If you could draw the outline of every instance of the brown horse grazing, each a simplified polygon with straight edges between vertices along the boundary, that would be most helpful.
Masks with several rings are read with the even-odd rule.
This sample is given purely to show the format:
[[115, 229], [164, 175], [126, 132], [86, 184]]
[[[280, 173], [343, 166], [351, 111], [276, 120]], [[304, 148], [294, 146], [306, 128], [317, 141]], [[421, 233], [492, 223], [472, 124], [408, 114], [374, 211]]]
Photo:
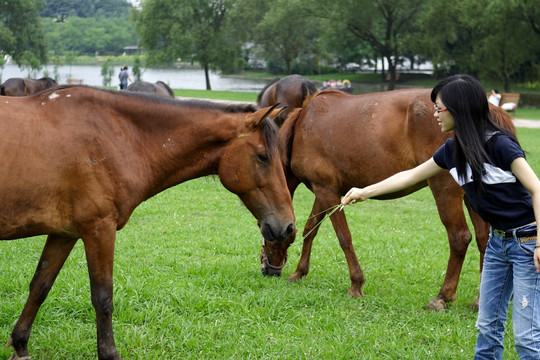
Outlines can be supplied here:
[[39, 79], [11, 78], [5, 81], [0, 87], [0, 95], [7, 96], [26, 96], [34, 94], [47, 89], [53, 88], [58, 86], [57, 82], [53, 79], [48, 77], [44, 77]]
[[[353, 96], [330, 90], [320, 92], [303, 107], [290, 114], [280, 131], [285, 141], [288, 154], [287, 182], [292, 195], [300, 183], [304, 183], [316, 196], [310, 217], [304, 229], [304, 240], [301, 257], [295, 272], [288, 279], [295, 282], [308, 274], [312, 242], [317, 233], [316, 225], [324, 218], [326, 210], [339, 203], [342, 196], [352, 187], [364, 187], [386, 178], [400, 171], [412, 168], [430, 158], [449, 136], [441, 131], [435, 119], [429, 89], [410, 89]], [[427, 304], [427, 309], [444, 309], [447, 302], [455, 300], [460, 273], [468, 245], [472, 237], [467, 225], [463, 209], [464, 193], [447, 171], [406, 190], [379, 198], [388, 199], [402, 197], [428, 185], [433, 193], [441, 219], [447, 230], [450, 247], [450, 256], [444, 282], [438, 295]], [[346, 258], [352, 283], [348, 293], [353, 296], [363, 296], [362, 288], [364, 276], [353, 248], [351, 236], [345, 217], [345, 211], [336, 211], [330, 218]], [[263, 274], [279, 276], [287, 258], [287, 249], [296, 238], [294, 232], [285, 243], [264, 240], [261, 257]], [[488, 237], [489, 226], [472, 210], [464, 199], [475, 229], [477, 242], [481, 255], [481, 266]], [[515, 131], [511, 117], [498, 107], [491, 107], [492, 117], [500, 124]], [[476, 299], [472, 307], [478, 307]]]
[[276, 122], [281, 125], [291, 111], [296, 108], [302, 107], [303, 101], [310, 95], [317, 93], [317, 87], [310, 81], [304, 77], [299, 75], [289, 75], [282, 79], [276, 78], [270, 81], [261, 91], [258, 95], [257, 102], [258, 106], [263, 107], [271, 106], [275, 104], [280, 104], [280, 106], [286, 106], [286, 108]]
[[103, 90], [81, 86], [68, 86], [23, 98], [11, 98], [0, 102], [0, 160], [5, 170], [0, 172], [0, 239], [13, 239], [43, 234], [49, 234], [30, 287], [29, 297], [8, 342], [14, 349], [13, 359], [28, 358], [27, 344], [33, 322], [55, 279], [78, 239], [82, 237], [89, 271], [92, 303], [96, 314], [98, 359], [120, 359], [114, 341], [112, 324], [113, 298], [113, 259], [116, 231], [125, 226], [133, 211], [141, 202], [166, 189], [193, 178], [217, 174], [225, 188], [237, 194], [258, 221], [262, 235], [274, 241], [284, 241], [294, 229], [294, 214], [284, 172], [277, 126], [268, 117], [271, 107], [248, 113], [226, 111], [224, 106], [209, 102], [178, 101], [144, 94]]
[[143, 81], [137, 81], [132, 83], [128, 86], [126, 90], [134, 92], [140, 92], [151, 93], [157, 95], [174, 98], [175, 96], [173, 90], [165, 83], [161, 81], [157, 81], [156, 83], [152, 83]]

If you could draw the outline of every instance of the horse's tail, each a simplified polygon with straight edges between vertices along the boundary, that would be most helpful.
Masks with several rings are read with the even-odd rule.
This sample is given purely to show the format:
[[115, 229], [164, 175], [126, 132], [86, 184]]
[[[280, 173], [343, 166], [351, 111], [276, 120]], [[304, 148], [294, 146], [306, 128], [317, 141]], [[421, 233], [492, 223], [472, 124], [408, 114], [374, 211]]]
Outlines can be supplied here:
[[157, 84], [161, 84], [172, 97], [174, 98], [175, 96], [174, 92], [171, 87], [162, 81], [157, 81]]
[[280, 80], [280, 79], [281, 78], [277, 77], [273, 79], [265, 85], [258, 95], [257, 99], [257, 103], [259, 104], [260, 107], [260, 102], [265, 91], [272, 85]]
[[308, 97], [315, 94], [318, 90], [314, 83], [306, 79], [302, 82], [302, 97], [303, 101]]
[[4, 84], [1, 84], [0, 87], [0, 96], [5, 96]]

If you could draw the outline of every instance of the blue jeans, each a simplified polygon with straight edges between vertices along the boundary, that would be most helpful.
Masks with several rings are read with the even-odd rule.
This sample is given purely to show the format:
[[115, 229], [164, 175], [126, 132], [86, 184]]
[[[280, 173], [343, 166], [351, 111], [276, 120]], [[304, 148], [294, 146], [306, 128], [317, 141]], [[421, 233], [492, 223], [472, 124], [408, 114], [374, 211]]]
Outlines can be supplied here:
[[479, 311], [476, 326], [478, 330], [478, 335], [474, 359], [503, 359], [503, 339], [509, 304], [513, 294], [513, 310], [512, 315], [515, 345], [518, 354], [521, 360], [540, 360], [540, 274], [535, 271], [533, 256], [537, 236], [521, 237], [515, 233], [526, 231], [536, 231], [536, 225], [525, 225], [512, 231], [512, 236], [498, 234], [492, 229], [485, 254], [484, 263], [481, 279]]

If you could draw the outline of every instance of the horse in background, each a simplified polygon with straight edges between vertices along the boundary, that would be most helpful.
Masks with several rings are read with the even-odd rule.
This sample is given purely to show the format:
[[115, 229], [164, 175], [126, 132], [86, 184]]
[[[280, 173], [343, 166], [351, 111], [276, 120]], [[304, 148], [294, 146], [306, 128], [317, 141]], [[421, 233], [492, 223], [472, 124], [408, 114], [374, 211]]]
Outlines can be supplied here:
[[34, 320], [64, 263], [79, 239], [83, 241], [90, 281], [91, 301], [95, 310], [97, 330], [97, 350], [99, 359], [120, 359], [113, 336], [113, 264], [116, 232], [125, 226], [136, 207], [145, 200], [179, 183], [204, 176], [217, 175], [226, 189], [236, 194], [256, 219], [262, 236], [281, 243], [295, 230], [292, 203], [284, 172], [280, 138], [276, 124], [269, 116], [277, 116], [279, 111], [268, 107], [251, 113], [251, 106], [223, 104], [206, 101], [181, 101], [139, 93], [113, 91], [81, 86], [63, 86], [40, 94], [0, 102], [0, 160], [5, 170], [0, 173], [0, 200], [0, 240], [18, 239], [39, 235], [48, 235], [34, 277], [30, 283], [28, 299], [7, 343], [16, 351], [10, 359], [29, 359], [28, 342]]
[[53, 79], [49, 77], [44, 77], [40, 79], [12, 78], [5, 81], [0, 87], [0, 95], [5, 96], [27, 96], [32, 95], [44, 90], [57, 87], [58, 86], [57, 82]]
[[[337, 90], [321, 91], [289, 115], [280, 130], [287, 153], [288, 164], [286, 168], [287, 182], [292, 196], [301, 182], [314, 193], [316, 198], [309, 219], [304, 227], [302, 253], [295, 272], [288, 278], [296, 282], [308, 274], [312, 244], [318, 230], [317, 225], [352, 187], [364, 187], [384, 179], [398, 172], [412, 168], [429, 159], [451, 134], [442, 133], [434, 116], [433, 104], [430, 99], [431, 89], [408, 89], [360, 95], [349, 95]], [[399, 192], [379, 197], [380, 200], [399, 198], [429, 185], [435, 199], [440, 218], [447, 230], [450, 252], [445, 278], [438, 295], [429, 302], [425, 309], [439, 310], [447, 308], [447, 303], [455, 300], [459, 278], [468, 246], [472, 238], [463, 209], [464, 202], [473, 224], [480, 256], [480, 271], [489, 235], [489, 226], [470, 207], [461, 188], [446, 171], [426, 181]], [[351, 280], [350, 295], [359, 297], [363, 295], [364, 276], [353, 247], [352, 239], [344, 211], [337, 211], [329, 216], [347, 261]], [[281, 243], [263, 239], [263, 249], [261, 255], [261, 272], [266, 275], [280, 275], [287, 259], [287, 250], [296, 237], [294, 232], [286, 241]], [[515, 132], [511, 116], [498, 107], [490, 106], [492, 117], [497, 123]], [[478, 298], [470, 306], [478, 309]]]
[[258, 107], [264, 107], [271, 106], [275, 104], [279, 104], [286, 107], [282, 114], [276, 119], [278, 125], [281, 125], [285, 120], [290, 112], [296, 108], [302, 107], [303, 101], [310, 95], [317, 93], [317, 87], [308, 79], [300, 75], [290, 75], [280, 79], [281, 78], [276, 78], [270, 81], [261, 91], [258, 95], [257, 101]]
[[157, 81], [156, 83], [152, 83], [143, 81], [137, 81], [132, 83], [128, 86], [126, 90], [134, 92], [140, 92], [151, 93], [157, 95], [168, 97], [175, 98], [173, 90], [165, 83], [161, 81]]

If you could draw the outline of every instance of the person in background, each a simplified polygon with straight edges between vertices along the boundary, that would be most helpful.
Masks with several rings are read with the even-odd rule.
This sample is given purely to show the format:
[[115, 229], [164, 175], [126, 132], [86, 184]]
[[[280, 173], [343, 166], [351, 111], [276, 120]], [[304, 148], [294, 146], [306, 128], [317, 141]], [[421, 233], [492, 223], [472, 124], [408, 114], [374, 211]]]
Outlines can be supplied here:
[[126, 89], [128, 85], [128, 81], [132, 81], [130, 77], [129, 78], [128, 67], [126, 66], [124, 66], [121, 70], [119, 74], [120, 85], [120, 89], [122, 90]]
[[499, 93], [498, 89], [493, 89], [492, 88], [491, 93], [488, 99], [489, 102], [496, 106], [499, 106], [501, 98], [501, 94]]
[[513, 296], [513, 323], [515, 346], [520, 359], [540, 359], [540, 244], [536, 222], [540, 214], [540, 181], [526, 160], [522, 149], [515, 134], [499, 126], [492, 120], [485, 91], [477, 80], [467, 75], [454, 75], [443, 80], [432, 89], [431, 96], [435, 111], [434, 116], [444, 133], [454, 130], [454, 137], [447, 140], [430, 159], [415, 168], [398, 173], [378, 183], [362, 188], [351, 188], [342, 200], [343, 206], [385, 194], [396, 192], [425, 180], [447, 169], [465, 192], [472, 207], [485, 221], [491, 224], [490, 235], [485, 254], [480, 289], [479, 313], [476, 325], [478, 332], [475, 354], [475, 359], [502, 359], [504, 331], [510, 302]]

